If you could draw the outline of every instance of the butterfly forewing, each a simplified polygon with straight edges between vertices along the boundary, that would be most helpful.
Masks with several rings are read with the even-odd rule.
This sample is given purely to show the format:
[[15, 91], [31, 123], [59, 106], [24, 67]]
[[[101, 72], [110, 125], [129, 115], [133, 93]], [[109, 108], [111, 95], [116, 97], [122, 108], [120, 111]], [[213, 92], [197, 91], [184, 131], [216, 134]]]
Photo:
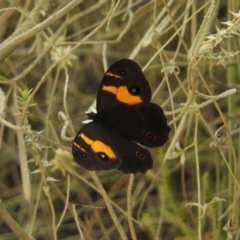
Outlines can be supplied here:
[[107, 170], [117, 168], [121, 171], [125, 173], [135, 173], [140, 172], [145, 173], [147, 170], [152, 168], [152, 157], [148, 151], [137, 144], [133, 142], [129, 139], [122, 136], [117, 133], [112, 131], [108, 128], [106, 128], [99, 124], [92, 122], [84, 126], [79, 132], [75, 138], [72, 149], [73, 155], [76, 161], [83, 167], [88, 170]]
[[99, 125], [93, 122], [91, 122], [82, 127], [76, 136], [73, 143], [72, 150], [73, 156], [77, 163], [83, 167], [88, 170], [107, 170], [119, 167], [121, 164], [121, 160], [114, 146], [112, 146], [111, 141], [106, 134], [105, 129]]
[[151, 100], [151, 90], [149, 84], [146, 79], [138, 64], [131, 60], [127, 59], [123, 59], [116, 62], [109, 68], [105, 74], [100, 85], [97, 98], [97, 112], [99, 113], [111, 111], [115, 112], [120, 111], [125, 111], [137, 106], [143, 105]]

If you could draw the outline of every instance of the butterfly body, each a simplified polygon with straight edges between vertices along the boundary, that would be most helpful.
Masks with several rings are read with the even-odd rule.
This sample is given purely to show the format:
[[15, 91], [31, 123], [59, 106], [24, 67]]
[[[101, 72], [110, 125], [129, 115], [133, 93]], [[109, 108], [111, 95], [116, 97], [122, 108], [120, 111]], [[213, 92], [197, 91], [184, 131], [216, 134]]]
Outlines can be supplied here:
[[116, 168], [125, 173], [135, 173], [140, 172], [144, 173], [151, 168], [153, 163], [151, 155], [142, 145], [149, 147], [158, 147], [163, 145], [168, 139], [169, 128], [162, 109], [156, 104], [150, 102], [151, 98], [151, 92], [150, 87], [140, 67], [134, 61], [127, 59], [123, 59], [114, 63], [105, 74], [99, 87], [97, 99], [97, 113], [91, 113], [87, 114], [92, 121], [81, 128], [74, 140], [72, 148], [73, 155], [76, 161], [83, 167], [88, 170], [107, 170]]

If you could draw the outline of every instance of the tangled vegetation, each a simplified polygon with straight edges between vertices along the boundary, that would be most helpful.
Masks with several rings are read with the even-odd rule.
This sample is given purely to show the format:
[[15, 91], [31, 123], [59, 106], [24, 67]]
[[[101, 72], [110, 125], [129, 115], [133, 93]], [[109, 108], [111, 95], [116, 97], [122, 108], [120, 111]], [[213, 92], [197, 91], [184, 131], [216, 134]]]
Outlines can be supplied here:
[[[109, 239], [179, 240], [240, 239], [240, 219], [239, 202], [240, 194], [239, 159], [240, 139], [239, 117], [240, 113], [239, 82], [239, 49], [240, 23], [239, 0], [205, 0], [195, 1], [171, 0], [151, 1], [111, 0], [62, 0], [10, 1], [2, 0], [0, 4], [0, 149], [0, 239], [66, 239], [105, 240]], [[75, 163], [71, 154], [71, 145], [76, 132], [80, 129], [82, 121], [86, 119], [84, 112], [93, 105], [102, 76], [110, 64], [122, 58], [134, 59], [142, 68], [153, 91], [153, 101], [164, 109], [171, 131], [169, 140], [163, 147], [150, 150], [154, 160], [153, 169], [144, 174], [123, 174], [117, 170], [93, 172], [86, 171]]]

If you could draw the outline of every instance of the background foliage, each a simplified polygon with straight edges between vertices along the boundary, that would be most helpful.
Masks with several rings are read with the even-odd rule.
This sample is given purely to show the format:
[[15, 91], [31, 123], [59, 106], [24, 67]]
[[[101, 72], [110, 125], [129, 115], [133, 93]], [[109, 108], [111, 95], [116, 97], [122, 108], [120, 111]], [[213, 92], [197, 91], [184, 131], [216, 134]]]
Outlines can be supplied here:
[[[90, 239], [176, 239], [240, 239], [239, 218], [239, 136], [239, 24], [240, 20], [239, 1], [208, 0], [191, 1], [175, 0], [137, 1], [83, 0], [67, 1], [63, 0], [11, 1], [2, 0], [0, 4], [0, 85], [0, 149], [0, 239]], [[85, 118], [84, 113], [94, 101], [98, 87], [104, 72], [111, 63], [122, 58], [132, 58], [141, 65], [153, 91], [153, 101], [162, 106], [166, 113], [171, 130], [170, 140], [164, 147], [151, 150], [154, 160], [154, 168], [145, 174], [125, 175], [116, 170], [96, 172], [88, 172], [75, 164], [70, 153], [72, 139]], [[58, 117], [59, 110], [65, 113]]]

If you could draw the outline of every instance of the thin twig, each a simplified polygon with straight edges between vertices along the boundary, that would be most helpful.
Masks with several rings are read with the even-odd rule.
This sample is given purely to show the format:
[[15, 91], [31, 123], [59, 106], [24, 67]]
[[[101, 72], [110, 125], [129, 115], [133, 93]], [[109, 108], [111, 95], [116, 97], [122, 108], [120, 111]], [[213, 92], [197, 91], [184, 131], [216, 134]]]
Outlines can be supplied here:
[[24, 240], [33, 240], [34, 238], [28, 235], [26, 231], [14, 220], [5, 207], [1, 199], [0, 200], [0, 215], [3, 221], [9, 226], [19, 239]]
[[114, 210], [107, 194], [102, 185], [95, 172], [91, 171], [89, 173], [97, 186], [97, 187], [101, 193], [101, 194], [103, 197], [106, 205], [108, 209], [110, 215], [120, 235], [122, 240], [127, 240], [127, 237], [122, 226], [121, 225], [116, 214]]
[[70, 175], [68, 175], [67, 178], [67, 192], [66, 196], [65, 205], [64, 209], [58, 223], [56, 227], [56, 230], [57, 232], [61, 224], [66, 213], [69, 202], [70, 190]]
[[127, 201], [128, 217], [129, 228], [130, 230], [131, 236], [133, 240], [137, 240], [137, 238], [135, 230], [133, 225], [132, 216], [132, 191], [134, 179], [134, 174], [130, 174], [128, 189], [127, 196]]
[[26, 31], [19, 35], [9, 41], [5, 42], [5, 43], [0, 45], [0, 61], [4, 60], [16, 47], [30, 38], [34, 36], [39, 32], [43, 30], [48, 27], [59, 19], [64, 16], [71, 10], [82, 2], [82, 0], [72, 0], [72, 1], [60, 10], [47, 19], [40, 23], [39, 23], [30, 29], [26, 29]]
[[80, 235], [80, 239], [83, 240], [85, 239], [83, 235], [83, 233], [80, 226], [77, 212], [76, 211], [76, 206], [74, 203], [72, 207], [73, 211], [74, 217], [77, 227], [78, 230]]

